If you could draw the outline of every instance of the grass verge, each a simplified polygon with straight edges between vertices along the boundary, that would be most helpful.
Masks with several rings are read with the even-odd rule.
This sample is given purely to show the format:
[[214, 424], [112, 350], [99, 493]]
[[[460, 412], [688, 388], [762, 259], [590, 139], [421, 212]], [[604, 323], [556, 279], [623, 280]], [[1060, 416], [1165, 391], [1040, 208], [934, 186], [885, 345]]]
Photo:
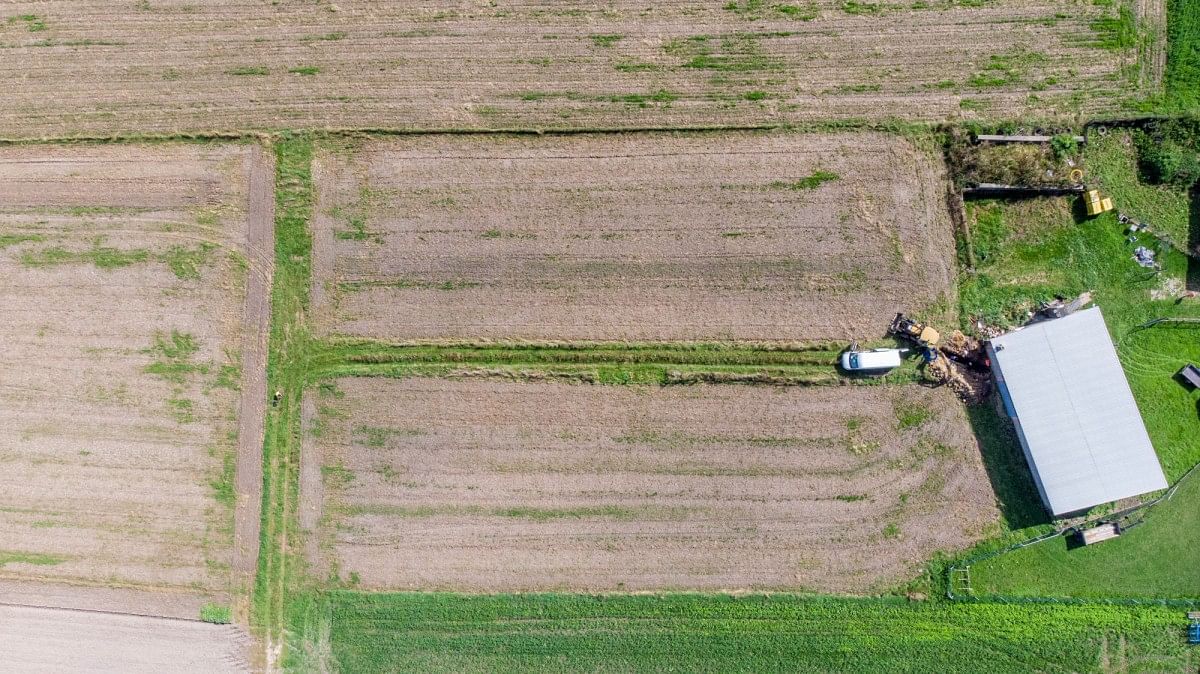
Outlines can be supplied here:
[[252, 623], [266, 634], [269, 647], [281, 638], [289, 592], [302, 578], [298, 555], [292, 555], [289, 542], [295, 544], [294, 510], [297, 498], [297, 480], [300, 427], [300, 402], [305, 380], [308, 334], [305, 324], [309, 288], [311, 240], [308, 229], [313, 199], [311, 168], [313, 150], [311, 138], [301, 136], [284, 138], [275, 144], [276, 164], [276, 250], [268, 365], [268, 390], [284, 393], [278, 403], [268, 409], [264, 450], [264, 473], [261, 542], [252, 613]]
[[1200, 4], [1193, 0], [1168, 0], [1168, 54], [1165, 78], [1168, 111], [1181, 112], [1195, 112], [1200, 109]]

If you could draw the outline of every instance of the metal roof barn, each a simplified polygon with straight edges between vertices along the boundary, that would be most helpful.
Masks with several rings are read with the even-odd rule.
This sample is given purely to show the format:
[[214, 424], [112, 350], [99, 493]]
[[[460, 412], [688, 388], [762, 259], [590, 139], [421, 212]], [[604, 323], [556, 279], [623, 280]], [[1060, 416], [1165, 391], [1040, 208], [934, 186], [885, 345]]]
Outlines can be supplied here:
[[1012, 417], [1043, 503], [1055, 517], [1080, 511], [1094, 506], [1168, 487], [1167, 483], [1098, 307], [1057, 319], [1041, 322], [991, 340], [988, 353], [1007, 414]]

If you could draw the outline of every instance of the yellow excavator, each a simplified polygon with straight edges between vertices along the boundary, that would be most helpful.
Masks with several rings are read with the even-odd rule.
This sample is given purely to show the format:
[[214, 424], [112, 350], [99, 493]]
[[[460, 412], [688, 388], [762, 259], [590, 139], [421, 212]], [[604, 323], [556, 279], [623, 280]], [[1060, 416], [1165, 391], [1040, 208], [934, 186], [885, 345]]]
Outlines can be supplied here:
[[888, 334], [905, 339], [927, 349], [937, 348], [940, 338], [939, 332], [931, 327], [908, 318], [902, 313], [897, 313], [888, 330]]

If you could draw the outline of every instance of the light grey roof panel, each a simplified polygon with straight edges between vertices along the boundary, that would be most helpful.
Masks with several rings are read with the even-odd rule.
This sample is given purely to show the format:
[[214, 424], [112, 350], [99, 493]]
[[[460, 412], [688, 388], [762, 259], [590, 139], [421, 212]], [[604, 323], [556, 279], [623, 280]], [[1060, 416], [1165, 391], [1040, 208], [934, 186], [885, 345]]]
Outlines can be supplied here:
[[1100, 504], [1164, 488], [1168, 486], [1098, 307], [1059, 319], [1042, 322], [992, 340], [993, 364], [1004, 379], [1023, 432], [1031, 461], [1050, 510], [1056, 515], [1077, 511]]

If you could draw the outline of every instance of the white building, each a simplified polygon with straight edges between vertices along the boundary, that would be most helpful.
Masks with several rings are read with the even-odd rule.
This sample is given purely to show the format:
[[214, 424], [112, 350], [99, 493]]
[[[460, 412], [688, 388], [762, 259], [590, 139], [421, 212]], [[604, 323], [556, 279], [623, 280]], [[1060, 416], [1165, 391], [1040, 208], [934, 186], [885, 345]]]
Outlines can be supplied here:
[[1168, 487], [1167, 483], [1098, 307], [1057, 319], [1037, 323], [992, 340], [988, 348], [993, 370], [1008, 415], [1013, 418], [1026, 457], [1044, 504], [1055, 517], [1080, 511], [1102, 504]]

